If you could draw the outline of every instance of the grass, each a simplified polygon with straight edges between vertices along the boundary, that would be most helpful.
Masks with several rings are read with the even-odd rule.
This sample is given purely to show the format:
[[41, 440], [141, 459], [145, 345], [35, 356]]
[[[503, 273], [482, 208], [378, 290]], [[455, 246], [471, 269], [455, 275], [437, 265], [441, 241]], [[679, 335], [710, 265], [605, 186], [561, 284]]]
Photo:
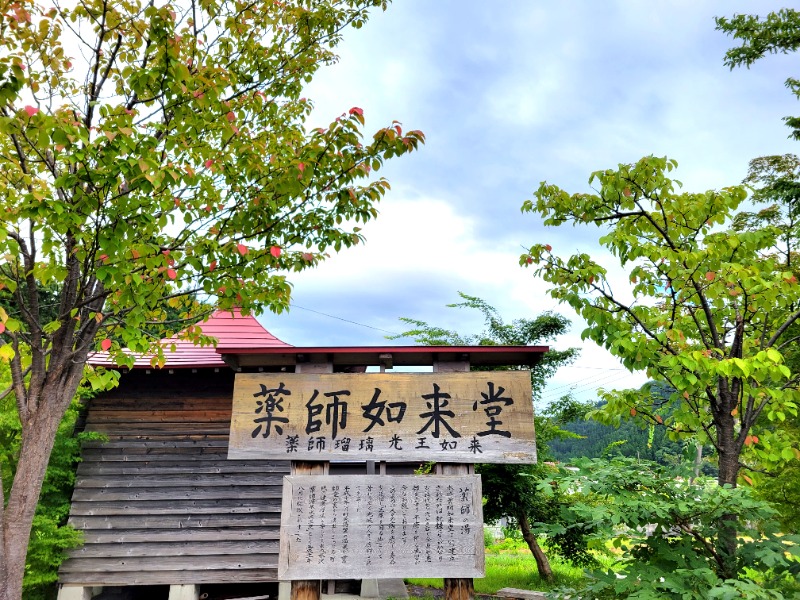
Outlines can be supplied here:
[[[547, 591], [554, 588], [567, 587], [578, 587], [584, 578], [583, 569], [571, 565], [555, 555], [548, 555], [554, 575], [554, 581], [550, 583], [539, 577], [535, 561], [524, 542], [507, 538], [486, 548], [486, 577], [474, 580], [475, 592], [481, 594], [493, 594], [502, 588], [507, 587], [537, 591]], [[406, 583], [427, 587], [443, 588], [443, 580], [435, 578], [407, 578]]]

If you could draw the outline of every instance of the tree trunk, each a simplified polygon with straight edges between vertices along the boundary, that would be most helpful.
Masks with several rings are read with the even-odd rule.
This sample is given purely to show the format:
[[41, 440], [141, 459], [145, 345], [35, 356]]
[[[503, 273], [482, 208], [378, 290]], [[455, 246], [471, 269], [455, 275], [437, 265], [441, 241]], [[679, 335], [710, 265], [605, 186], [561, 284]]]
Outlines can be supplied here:
[[1, 515], [0, 530], [2, 534], [0, 554], [3, 559], [0, 569], [0, 600], [21, 600], [26, 555], [34, 516], [57, 430], [64, 413], [77, 388], [78, 378], [72, 390], [67, 390], [61, 385], [47, 385], [42, 389], [41, 404], [31, 418], [22, 425], [21, 446], [15, 475], [9, 495], [8, 503]]
[[530, 525], [527, 515], [522, 510], [517, 514], [517, 518], [523, 537], [532, 553], [536, 562], [539, 576], [550, 583], [553, 579], [553, 573], [549, 561], [537, 541], [535, 535], [531, 532]]
[[[725, 413], [717, 416], [717, 434], [718, 456], [718, 485], [736, 487], [738, 478], [740, 451], [736, 439], [734, 420], [729, 410]], [[728, 514], [720, 518], [716, 549], [722, 560], [722, 567], [719, 576], [724, 579], [737, 578], [737, 553], [738, 543], [737, 539], [738, 521], [736, 515]], [[737, 402], [733, 398], [728, 404], [735, 407]]]

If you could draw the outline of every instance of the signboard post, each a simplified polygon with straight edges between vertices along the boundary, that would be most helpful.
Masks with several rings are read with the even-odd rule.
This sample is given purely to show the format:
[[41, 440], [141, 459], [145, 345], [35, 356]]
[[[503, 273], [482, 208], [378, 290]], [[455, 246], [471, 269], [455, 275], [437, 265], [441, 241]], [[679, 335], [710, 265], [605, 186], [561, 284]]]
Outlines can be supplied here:
[[[291, 580], [291, 600], [319, 600], [319, 579], [414, 576], [445, 577], [446, 600], [470, 600], [474, 595], [472, 577], [483, 577], [484, 562], [480, 478], [474, 475], [474, 463], [535, 463], [536, 455], [530, 372], [526, 371], [494, 371], [468, 372], [468, 362], [451, 365], [434, 364], [434, 373], [331, 374], [331, 365], [299, 365], [296, 373], [236, 374], [228, 458], [292, 460], [292, 474], [284, 483], [279, 578]], [[436, 476], [320, 477], [330, 460], [398, 462], [436, 462]]]

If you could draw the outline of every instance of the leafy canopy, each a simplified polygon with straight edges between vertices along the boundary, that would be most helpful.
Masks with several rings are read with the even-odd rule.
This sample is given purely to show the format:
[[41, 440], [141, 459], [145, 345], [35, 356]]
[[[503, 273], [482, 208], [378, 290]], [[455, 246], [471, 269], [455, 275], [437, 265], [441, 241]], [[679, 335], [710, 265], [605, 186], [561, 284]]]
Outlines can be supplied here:
[[[769, 13], [765, 16], [737, 14], [730, 18], [726, 17], [716, 17], [717, 29], [741, 42], [740, 46], [729, 49], [725, 55], [725, 64], [732, 69], [742, 66], [749, 68], [757, 61], [770, 54], [786, 54], [800, 50], [800, 10], [785, 8], [778, 11]], [[783, 119], [792, 130], [791, 137], [800, 140], [800, 118], [788, 116]], [[785, 83], [786, 87], [796, 96], [800, 97], [800, 80], [790, 76]]]
[[[193, 341], [212, 343], [197, 327], [189, 327], [216, 308], [281, 311], [289, 305], [288, 273], [316, 265], [331, 252], [361, 242], [360, 225], [378, 215], [376, 205], [390, 185], [373, 175], [389, 159], [416, 149], [425, 138], [420, 131], [405, 131], [397, 121], [364, 137], [364, 111], [355, 105], [321, 128], [308, 123], [313, 104], [300, 94], [319, 68], [337, 60], [334, 50], [347, 26], [362, 27], [371, 8], [386, 7], [386, 0], [296, 0], [250, 3], [237, 0], [85, 1], [45, 5], [29, 0], [0, 3], [0, 360], [9, 361], [21, 432], [20, 456], [5, 508], [0, 506], [0, 599], [15, 600], [21, 596], [26, 547], [45, 470], [60, 422], [85, 375], [96, 390], [115, 385], [118, 374], [85, 369], [90, 350], [109, 351], [119, 364], [131, 364], [135, 352], [154, 352], [153, 363], [164, 363], [160, 338], [178, 331]], [[165, 328], [153, 326], [174, 310]]]
[[[403, 317], [399, 320], [414, 328], [399, 335], [388, 337], [392, 339], [411, 337], [420, 345], [479, 345], [483, 346], [506, 345], [540, 345], [553, 340], [558, 336], [566, 332], [569, 326], [569, 320], [555, 312], [545, 312], [533, 319], [515, 319], [507, 324], [497, 310], [481, 298], [458, 292], [463, 301], [446, 306], [453, 308], [464, 308], [478, 311], [483, 315], [485, 328], [480, 334], [465, 334], [430, 325], [426, 322], [411, 318]], [[569, 364], [577, 357], [578, 349], [555, 350], [551, 348], [531, 370], [533, 394], [535, 398], [539, 397], [547, 380], [552, 376], [559, 367]]]
[[[377, 216], [376, 203], [389, 187], [385, 179], [368, 179], [387, 159], [413, 150], [424, 138], [418, 130], [404, 133], [399, 123], [376, 132], [367, 142], [362, 139], [363, 110], [355, 106], [326, 126], [313, 130], [306, 124], [313, 104], [299, 94], [320, 66], [335, 62], [334, 49], [346, 25], [362, 26], [370, 6], [386, 5], [379, 0], [298, 1], [251, 4], [231, 1], [139, 2], [108, 3], [100, 0], [47, 7], [25, 0], [8, 5], [0, 21], [0, 220], [0, 288], [20, 293], [15, 314], [0, 313], [3, 329], [12, 334], [13, 344], [0, 349], [6, 360], [22, 345], [84, 353], [99, 333], [137, 351], [147, 350], [153, 340], [144, 334], [153, 311], [183, 295], [199, 292], [213, 307], [284, 310], [290, 295], [285, 273], [316, 265], [328, 252], [360, 242], [359, 224]], [[30, 292], [50, 285], [63, 290], [57, 318], [44, 322]]]
[[[643, 370], [653, 379], [667, 383], [676, 390], [671, 399], [677, 406], [670, 414], [662, 414], [635, 390], [603, 393], [607, 405], [601, 414], [611, 421], [638, 415], [669, 428], [673, 433], [705, 436], [714, 445], [726, 467], [720, 471], [721, 482], [735, 483], [741, 452], [749, 446], [763, 464], [775, 464], [794, 459], [800, 452], [780, 429], [757, 428], [762, 414], [770, 421], [779, 421], [797, 413], [798, 375], [785, 364], [783, 353], [792, 343], [786, 332], [800, 317], [798, 274], [783, 265], [774, 250], [780, 231], [770, 224], [737, 230], [729, 227], [747, 192], [741, 185], [702, 193], [680, 192], [678, 183], [667, 176], [677, 165], [667, 158], [646, 157], [634, 164], [592, 173], [593, 193], [570, 194], [545, 181], [521, 210], [541, 214], [546, 225], [596, 226], [600, 231], [604, 255], [576, 254], [562, 259], [549, 244], [536, 244], [520, 259], [551, 285], [551, 296], [572, 306], [589, 324], [583, 335], [612, 351], [630, 369]], [[611, 281], [602, 260], [615, 260], [627, 275], [629, 285]]]

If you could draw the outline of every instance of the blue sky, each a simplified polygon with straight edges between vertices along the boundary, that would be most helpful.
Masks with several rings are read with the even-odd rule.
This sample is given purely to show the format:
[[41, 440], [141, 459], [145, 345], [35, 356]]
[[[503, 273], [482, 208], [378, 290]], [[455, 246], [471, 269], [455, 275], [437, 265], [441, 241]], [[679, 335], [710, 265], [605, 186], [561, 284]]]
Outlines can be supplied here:
[[548, 296], [545, 284], [517, 265], [520, 252], [534, 242], [547, 242], [565, 256], [581, 250], [601, 256], [596, 229], [545, 228], [535, 215], [522, 215], [518, 209], [544, 179], [572, 191], [587, 191], [589, 173], [650, 154], [666, 155], [679, 161], [677, 176], [688, 190], [698, 191], [740, 183], [750, 158], [799, 151], [780, 118], [800, 113], [798, 103], [783, 85], [792, 74], [792, 56], [772, 56], [750, 69], [730, 71], [723, 64], [723, 54], [734, 42], [715, 30], [713, 16], [781, 8], [776, 2], [708, 1], [639, 2], [578, 0], [563, 2], [505, 0], [395, 0], [385, 13], [377, 11], [363, 29], [346, 31], [338, 64], [324, 69], [309, 86], [306, 95], [316, 103], [310, 126], [323, 126], [354, 105], [364, 108], [368, 133], [397, 119], [407, 128], [424, 130], [429, 142], [416, 154], [391, 161], [382, 172], [393, 188], [380, 206], [381, 216], [365, 228], [366, 245], [342, 252], [314, 270], [292, 276], [295, 306], [287, 315], [260, 317], [270, 331], [293, 345], [381, 345], [386, 334], [405, 331], [398, 317], [411, 317], [467, 333], [482, 329], [479, 316], [444, 306], [458, 300], [458, 290], [484, 298], [508, 320], [555, 309], [573, 320], [572, 332], [553, 345], [582, 347], [581, 360], [558, 373], [542, 396], [547, 401], [571, 390], [579, 397], [592, 399], [597, 387], [628, 387], [642, 384], [642, 374], [628, 374], [603, 349], [579, 342], [582, 325], [568, 307], [560, 307]]

